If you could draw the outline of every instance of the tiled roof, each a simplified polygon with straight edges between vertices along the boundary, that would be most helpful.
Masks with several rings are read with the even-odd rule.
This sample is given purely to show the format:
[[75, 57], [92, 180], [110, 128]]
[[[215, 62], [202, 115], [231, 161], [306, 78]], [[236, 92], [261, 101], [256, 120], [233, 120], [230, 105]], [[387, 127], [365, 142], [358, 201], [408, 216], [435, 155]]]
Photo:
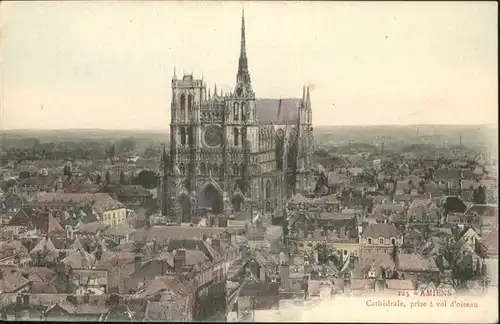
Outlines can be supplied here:
[[221, 234], [225, 231], [225, 228], [213, 227], [198, 227], [176, 226], [153, 226], [149, 227], [145, 227], [136, 232], [131, 235], [133, 240], [139, 242], [151, 242], [155, 237], [158, 243], [162, 243], [167, 241], [170, 239], [183, 239], [202, 238], [204, 233], [208, 236]]
[[406, 254], [400, 253], [398, 256], [398, 263], [397, 268], [398, 270], [417, 271], [439, 271], [433, 259], [425, 257], [421, 255], [415, 254]]
[[372, 238], [377, 238], [381, 237], [386, 238], [399, 237], [402, 235], [398, 229], [396, 228], [394, 224], [385, 223], [382, 223], [378, 224], [369, 224], [362, 234], [362, 237], [365, 238], [371, 237]]
[[297, 122], [298, 113], [298, 109], [301, 103], [301, 99], [297, 99], [257, 99], [255, 103], [256, 107], [257, 117], [259, 124], [267, 124], [271, 123], [278, 124], [287, 124], [285, 123], [293, 124]]
[[28, 279], [24, 278], [18, 270], [14, 270], [0, 269], [1, 274], [0, 281], [0, 293], [9, 293], [13, 292], [22, 287], [30, 283]]
[[37, 282], [41, 282], [46, 283], [50, 282], [53, 278], [55, 274], [56, 273], [52, 270], [48, 268], [44, 267], [31, 267], [27, 268], [22, 268], [20, 272], [24, 274], [22, 275], [27, 275], [29, 280], [33, 282], [31, 283]]
[[93, 207], [94, 211], [98, 214], [101, 214], [106, 211], [120, 209], [120, 208], [124, 208], [124, 205], [107, 194], [95, 194], [93, 195], [94, 201]]
[[474, 204], [468, 208], [465, 212], [466, 215], [472, 215], [472, 213], [476, 213], [480, 216], [497, 216], [497, 218], [499, 213], [498, 206], [499, 205], [489, 204]]
[[88, 269], [91, 267], [95, 264], [95, 259], [92, 255], [88, 253], [83, 250], [77, 250], [79, 251], [72, 252], [65, 258], [61, 261], [61, 262], [70, 266], [74, 269]]
[[387, 203], [382, 203], [384, 204], [380, 204], [376, 205], [373, 211], [375, 213], [383, 213], [386, 211], [395, 212], [395, 213], [404, 211], [404, 207], [399, 204]]
[[58, 220], [50, 213], [48, 216], [48, 233], [64, 233], [65, 231]]
[[102, 223], [98, 222], [90, 222], [92, 223], [80, 224], [75, 228], [80, 232], [93, 234], [98, 232], [99, 231], [104, 231], [108, 226]]
[[36, 253], [40, 253], [44, 256], [46, 253], [46, 257], [50, 258], [50, 260], [56, 260], [54, 259], [58, 257], [58, 252], [54, 246], [50, 238], [51, 237], [43, 237], [39, 242], [30, 252], [30, 255], [35, 255]]

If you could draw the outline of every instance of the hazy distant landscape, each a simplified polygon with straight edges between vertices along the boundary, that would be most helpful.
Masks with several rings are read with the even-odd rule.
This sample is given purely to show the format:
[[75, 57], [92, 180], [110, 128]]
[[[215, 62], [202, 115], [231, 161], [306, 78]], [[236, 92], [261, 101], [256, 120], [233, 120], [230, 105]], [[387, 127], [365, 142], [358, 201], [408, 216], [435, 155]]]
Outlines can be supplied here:
[[[406, 146], [414, 144], [426, 144], [438, 147], [452, 147], [460, 145], [476, 149], [496, 151], [498, 127], [491, 125], [413, 125], [387, 126], [381, 125], [379, 126], [317, 126], [314, 130], [315, 142], [318, 147], [344, 146], [353, 143], [359, 143], [380, 146], [383, 142], [385, 150], [392, 150], [396, 151]], [[5, 148], [27, 139], [38, 139], [41, 143], [54, 142], [69, 142], [89, 140], [103, 142], [112, 142], [125, 138], [134, 138], [138, 147], [158, 146], [163, 143], [167, 143], [169, 139], [169, 132], [165, 130], [122, 130], [88, 129], [42, 130], [22, 129], [24, 130], [7, 130], [1, 132], [1, 145]]]

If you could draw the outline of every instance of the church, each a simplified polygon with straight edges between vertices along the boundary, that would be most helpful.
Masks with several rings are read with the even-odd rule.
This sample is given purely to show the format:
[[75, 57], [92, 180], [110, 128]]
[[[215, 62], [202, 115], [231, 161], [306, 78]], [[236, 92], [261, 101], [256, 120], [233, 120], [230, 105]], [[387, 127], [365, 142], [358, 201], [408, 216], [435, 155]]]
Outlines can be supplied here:
[[241, 25], [241, 42], [235, 88], [231, 93], [218, 92], [216, 86], [212, 94], [202, 79], [196, 79], [191, 75], [184, 75], [179, 79], [174, 71], [171, 82], [172, 98], [171, 103], [170, 148], [164, 147], [160, 169], [159, 203], [162, 214], [177, 223], [194, 223], [206, 213], [229, 215], [234, 212], [251, 209], [260, 211], [267, 215], [282, 211], [287, 198], [298, 190], [310, 191], [315, 186], [310, 158], [314, 150], [313, 145], [312, 111], [309, 88], [304, 87], [300, 98], [258, 99], [253, 90], [246, 52], [245, 18], [243, 11]]

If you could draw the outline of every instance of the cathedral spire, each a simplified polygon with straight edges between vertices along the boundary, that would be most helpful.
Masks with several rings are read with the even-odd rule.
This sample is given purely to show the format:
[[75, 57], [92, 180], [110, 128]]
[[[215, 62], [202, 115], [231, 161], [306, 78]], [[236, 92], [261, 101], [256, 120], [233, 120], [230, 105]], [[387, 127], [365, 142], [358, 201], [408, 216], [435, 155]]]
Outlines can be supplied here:
[[177, 80], [176, 69], [175, 65], [174, 67], [174, 70], [172, 80]]
[[309, 85], [307, 88], [306, 102], [306, 106], [309, 110], [310, 106], [310, 94]]
[[246, 52], [246, 39], [245, 26], [244, 9], [242, 9], [241, 32], [240, 54], [239, 59], [237, 78], [236, 94], [242, 94], [244, 88], [248, 92], [252, 92], [252, 90], [249, 70], [248, 67], [248, 62]]

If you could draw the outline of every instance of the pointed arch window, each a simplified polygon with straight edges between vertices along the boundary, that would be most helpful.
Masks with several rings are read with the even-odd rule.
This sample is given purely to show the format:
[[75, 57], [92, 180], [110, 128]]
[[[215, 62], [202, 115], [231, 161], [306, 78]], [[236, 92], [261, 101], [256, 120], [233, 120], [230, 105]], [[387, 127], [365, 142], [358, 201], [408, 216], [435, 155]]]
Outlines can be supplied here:
[[187, 135], [188, 139], [188, 143], [190, 146], [194, 145], [194, 129], [191, 125], [188, 129], [188, 133]]
[[191, 94], [189, 94], [187, 100], [188, 109], [189, 111], [192, 110], [193, 106], [192, 108], [193, 104], [193, 95]]
[[238, 164], [234, 163], [236, 164], [233, 164], [233, 175], [235, 176], [239, 175], [239, 168]]
[[233, 131], [234, 133], [234, 145], [237, 146], [239, 145], [239, 139], [240, 133], [239, 129], [235, 127]]
[[214, 176], [218, 176], [219, 174], [219, 166], [217, 164], [213, 164], [212, 169], [212, 175]]
[[181, 110], [185, 110], [185, 104], [186, 98], [184, 93], [183, 92], [180, 96], [180, 108]]
[[247, 139], [247, 129], [245, 128], [244, 127], [241, 131], [241, 141], [242, 143], [246, 143]]
[[241, 174], [238, 174], [242, 177], [245, 177], [246, 167], [244, 163], [241, 163], [239, 169], [239, 173]]
[[186, 169], [184, 165], [185, 164], [180, 164], [179, 167], [179, 171], [181, 175], [185, 175], [186, 171]]
[[186, 145], [186, 129], [183, 127], [181, 127], [180, 131], [180, 135], [181, 145]]
[[238, 121], [239, 119], [239, 106], [237, 102], [233, 103], [233, 111], [234, 121]]
[[201, 163], [200, 166], [200, 173], [203, 175], [207, 174], [207, 169], [205, 163]]
[[246, 121], [247, 119], [247, 106], [245, 102], [242, 102], [241, 105], [241, 119], [242, 121]]

